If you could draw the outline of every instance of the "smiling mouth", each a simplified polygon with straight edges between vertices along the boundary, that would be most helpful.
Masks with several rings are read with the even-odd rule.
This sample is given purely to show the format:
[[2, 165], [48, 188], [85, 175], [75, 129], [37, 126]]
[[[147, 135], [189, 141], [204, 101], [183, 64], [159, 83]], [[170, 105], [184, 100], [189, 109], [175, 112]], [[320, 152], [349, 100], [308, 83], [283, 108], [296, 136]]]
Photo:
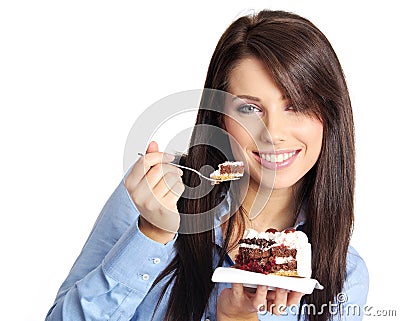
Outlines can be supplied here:
[[280, 163], [284, 162], [294, 156], [298, 151], [291, 151], [293, 152], [277, 153], [257, 153], [258, 156], [264, 160], [274, 163]]
[[262, 166], [273, 170], [282, 169], [292, 164], [301, 150], [286, 150], [288, 151], [268, 152], [252, 152], [256, 157], [256, 159], [260, 162]]

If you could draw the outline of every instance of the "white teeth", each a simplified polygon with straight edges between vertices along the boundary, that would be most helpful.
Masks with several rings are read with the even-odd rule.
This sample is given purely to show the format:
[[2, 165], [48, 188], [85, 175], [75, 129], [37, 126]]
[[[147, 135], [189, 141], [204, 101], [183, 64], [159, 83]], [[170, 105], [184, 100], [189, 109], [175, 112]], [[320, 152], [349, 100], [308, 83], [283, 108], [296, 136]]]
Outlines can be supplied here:
[[270, 162], [279, 163], [285, 161], [293, 156], [297, 152], [292, 152], [290, 153], [282, 153], [277, 155], [275, 154], [259, 154], [261, 158]]

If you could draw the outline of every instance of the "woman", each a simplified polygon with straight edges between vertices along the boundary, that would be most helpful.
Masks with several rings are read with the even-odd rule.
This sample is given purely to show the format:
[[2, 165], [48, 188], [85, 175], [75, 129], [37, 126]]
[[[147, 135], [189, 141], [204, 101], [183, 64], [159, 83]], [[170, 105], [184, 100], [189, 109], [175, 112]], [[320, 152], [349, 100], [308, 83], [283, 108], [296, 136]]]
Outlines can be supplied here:
[[[349, 244], [353, 223], [354, 169], [354, 138], [351, 105], [345, 81], [338, 59], [325, 36], [309, 21], [296, 15], [278, 11], [263, 11], [253, 16], [241, 17], [232, 24], [221, 37], [211, 60], [204, 87], [228, 93], [238, 98], [222, 104], [220, 111], [200, 107], [188, 154], [180, 161], [186, 165], [198, 169], [205, 165], [215, 166], [227, 159], [243, 159], [246, 164], [247, 184], [216, 184], [211, 192], [201, 197], [181, 197], [185, 186], [197, 186], [199, 178], [191, 172], [184, 172], [167, 163], [174, 158], [159, 151], [155, 142], [149, 145], [145, 155], [138, 160], [104, 207], [82, 252], [59, 291], [53, 307], [48, 313], [47, 320], [217, 320], [267, 320], [272, 316], [266, 310], [286, 320], [317, 320], [340, 319], [335, 304], [342, 303], [342, 313], [349, 314], [344, 307], [358, 305], [347, 318], [360, 320], [368, 289], [368, 275], [364, 262]], [[273, 227], [282, 230], [293, 226], [306, 232], [313, 247], [312, 276], [324, 285], [324, 290], [305, 295], [280, 289], [269, 291], [260, 285], [255, 293], [248, 293], [241, 284], [213, 284], [210, 277], [217, 266], [230, 266], [237, 250], [237, 243], [246, 228], [252, 227], [260, 231]], [[175, 233], [205, 223], [196, 221], [198, 213], [210, 213], [221, 204], [226, 206], [217, 214], [227, 214], [222, 224], [214, 223], [214, 228], [188, 233]], [[201, 124], [222, 128], [217, 134], [209, 135]], [[221, 153], [207, 143], [217, 141], [228, 149]], [[298, 306], [298, 313], [290, 313], [281, 307]], [[207, 106], [207, 97], [202, 103]]]

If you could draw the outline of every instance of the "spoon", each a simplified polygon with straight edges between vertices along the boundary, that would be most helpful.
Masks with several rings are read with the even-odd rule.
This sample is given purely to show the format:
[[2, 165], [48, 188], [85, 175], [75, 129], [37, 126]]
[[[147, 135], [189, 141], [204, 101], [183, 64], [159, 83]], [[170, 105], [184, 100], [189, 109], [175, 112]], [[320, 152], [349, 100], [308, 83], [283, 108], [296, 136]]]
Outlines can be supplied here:
[[[234, 177], [223, 179], [215, 179], [208, 177], [204, 175], [200, 172], [192, 168], [181, 165], [171, 162], [167, 163], [170, 164], [176, 167], [184, 169], [189, 170], [195, 173], [199, 176], [213, 183], [214, 184], [218, 184], [221, 182], [236, 180], [240, 179], [240, 177]], [[138, 155], [143, 156], [145, 156], [141, 153], [138, 153]]]

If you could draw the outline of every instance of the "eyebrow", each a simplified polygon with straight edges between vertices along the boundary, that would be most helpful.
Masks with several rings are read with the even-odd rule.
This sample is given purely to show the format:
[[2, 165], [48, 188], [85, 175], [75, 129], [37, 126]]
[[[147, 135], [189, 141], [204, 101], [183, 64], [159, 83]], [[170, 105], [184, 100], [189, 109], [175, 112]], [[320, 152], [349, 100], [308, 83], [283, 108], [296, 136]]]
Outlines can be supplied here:
[[[232, 99], [232, 101], [234, 101], [238, 99], [246, 99], [258, 102], [262, 101], [261, 100], [261, 99], [257, 97], [248, 95], [235, 95]], [[289, 100], [289, 98], [288, 98], [284, 95], [282, 95], [281, 99], [284, 100]]]
[[257, 97], [246, 95], [237, 95], [231, 100], [234, 101], [238, 99], [246, 99], [255, 101], [260, 102], [260, 99]]

